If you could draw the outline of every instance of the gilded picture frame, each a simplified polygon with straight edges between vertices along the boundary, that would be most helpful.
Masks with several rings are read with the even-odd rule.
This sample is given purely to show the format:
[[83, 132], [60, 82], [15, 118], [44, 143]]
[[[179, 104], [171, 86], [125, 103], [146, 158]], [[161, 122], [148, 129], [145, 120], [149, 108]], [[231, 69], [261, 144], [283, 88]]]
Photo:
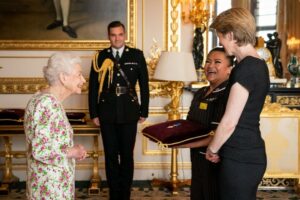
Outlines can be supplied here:
[[[91, 50], [102, 49], [110, 45], [107, 39], [107, 27], [108, 23], [115, 20], [119, 20], [125, 24], [127, 31], [127, 45], [134, 47], [136, 46], [136, 14], [137, 0], [89, 0], [90, 5], [84, 0], [70, 0], [69, 25], [76, 30], [78, 37], [72, 38], [62, 31], [62, 26], [51, 30], [47, 30], [47, 25], [54, 21], [56, 16], [53, 1], [49, 0], [38, 1], [37, 3], [31, 3], [24, 0], [21, 3], [8, 0], [4, 0], [0, 9], [1, 12], [0, 21], [2, 25], [0, 28], [0, 50], [75, 50]], [[24, 20], [30, 15], [34, 14], [30, 21]], [[46, 16], [46, 20], [39, 20], [39, 15], [42, 17]], [[97, 16], [97, 20], [92, 16], [93, 12]], [[16, 12], [19, 8], [23, 12]], [[39, 6], [43, 6], [43, 8], [35, 8]]]

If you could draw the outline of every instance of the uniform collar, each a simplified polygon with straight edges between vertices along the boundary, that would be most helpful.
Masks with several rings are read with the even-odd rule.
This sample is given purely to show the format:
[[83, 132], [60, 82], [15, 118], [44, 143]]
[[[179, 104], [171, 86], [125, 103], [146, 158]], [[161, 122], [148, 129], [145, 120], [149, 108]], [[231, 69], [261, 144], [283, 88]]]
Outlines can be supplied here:
[[117, 50], [119, 52], [119, 56], [121, 57], [125, 48], [125, 46], [122, 47], [118, 49], [111, 47], [113, 56], [115, 57], [116, 53]]
[[212, 91], [212, 93], [217, 93], [222, 91], [225, 90], [228, 83], [228, 80], [227, 80], [223, 82]]

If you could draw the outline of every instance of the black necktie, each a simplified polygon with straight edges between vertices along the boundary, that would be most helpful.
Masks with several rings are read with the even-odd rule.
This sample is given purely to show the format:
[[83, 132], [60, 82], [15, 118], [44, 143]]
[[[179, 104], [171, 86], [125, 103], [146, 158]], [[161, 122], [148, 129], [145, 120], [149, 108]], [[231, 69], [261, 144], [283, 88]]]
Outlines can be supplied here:
[[116, 55], [115, 58], [117, 62], [118, 62], [120, 58], [119, 51], [116, 51]]

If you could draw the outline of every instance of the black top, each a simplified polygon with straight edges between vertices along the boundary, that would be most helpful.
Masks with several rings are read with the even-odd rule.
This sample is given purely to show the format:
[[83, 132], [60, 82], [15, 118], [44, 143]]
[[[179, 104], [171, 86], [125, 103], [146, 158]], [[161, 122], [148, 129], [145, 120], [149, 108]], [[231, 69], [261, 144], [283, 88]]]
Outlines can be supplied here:
[[222, 156], [242, 162], [261, 163], [266, 163], [264, 140], [262, 139], [259, 127], [260, 115], [264, 104], [265, 98], [268, 92], [270, 83], [268, 69], [265, 61], [257, 58], [248, 56], [235, 66], [232, 71], [229, 80], [230, 89], [232, 85], [237, 82], [249, 91], [249, 96], [236, 127], [233, 133], [223, 146], [220, 153]]
[[[216, 128], [220, 121], [225, 111], [225, 109], [228, 97], [228, 91], [226, 88], [228, 81], [225, 81], [217, 87], [207, 96], [205, 96], [209, 88], [209, 86], [200, 88], [194, 95], [187, 117], [188, 120], [199, 122], [201, 124], [211, 129], [216, 129]], [[197, 148], [201, 150], [206, 149], [206, 147], [205, 147], [203, 148]]]
[[[149, 95], [149, 88], [147, 67], [143, 52], [137, 49], [125, 46], [123, 53], [117, 63], [112, 53], [112, 49], [110, 48], [103, 49], [99, 54], [97, 62], [100, 68], [105, 59], [111, 59], [119, 67], [114, 67], [112, 80], [109, 85], [108, 72], [106, 75], [104, 82], [103, 89], [100, 95], [98, 95], [99, 85], [98, 76], [98, 72], [96, 72], [92, 66], [90, 74], [89, 85], [89, 110], [91, 118], [99, 117], [101, 122], [118, 123], [128, 123], [136, 121], [141, 117], [148, 117]], [[120, 67], [126, 75], [133, 91], [128, 93], [117, 96], [115, 90], [116, 86], [126, 87], [128, 86], [126, 82], [118, 69]], [[137, 83], [139, 84], [140, 92], [140, 101], [138, 101], [137, 95], [135, 89]]]
[[228, 81], [225, 81], [217, 87], [207, 96], [205, 96], [208, 90], [209, 90], [209, 86], [200, 88], [194, 95], [187, 117], [188, 120], [195, 121], [200, 123], [214, 130], [221, 119], [224, 113], [228, 97], [228, 93], [226, 89], [226, 88]]

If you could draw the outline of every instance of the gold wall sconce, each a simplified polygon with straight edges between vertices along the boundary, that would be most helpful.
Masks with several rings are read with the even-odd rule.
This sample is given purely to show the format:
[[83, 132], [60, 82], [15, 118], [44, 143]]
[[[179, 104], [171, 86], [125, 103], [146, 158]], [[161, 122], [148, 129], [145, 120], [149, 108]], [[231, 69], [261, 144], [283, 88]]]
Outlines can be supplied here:
[[[196, 69], [201, 70], [203, 63], [204, 55], [206, 55], [208, 50], [208, 33], [207, 28], [213, 18], [214, 14], [215, 0], [181, 0], [181, 15], [183, 23], [193, 23], [195, 26], [194, 36], [193, 43], [193, 47], [192, 51]], [[204, 38], [203, 36], [204, 33]]]

